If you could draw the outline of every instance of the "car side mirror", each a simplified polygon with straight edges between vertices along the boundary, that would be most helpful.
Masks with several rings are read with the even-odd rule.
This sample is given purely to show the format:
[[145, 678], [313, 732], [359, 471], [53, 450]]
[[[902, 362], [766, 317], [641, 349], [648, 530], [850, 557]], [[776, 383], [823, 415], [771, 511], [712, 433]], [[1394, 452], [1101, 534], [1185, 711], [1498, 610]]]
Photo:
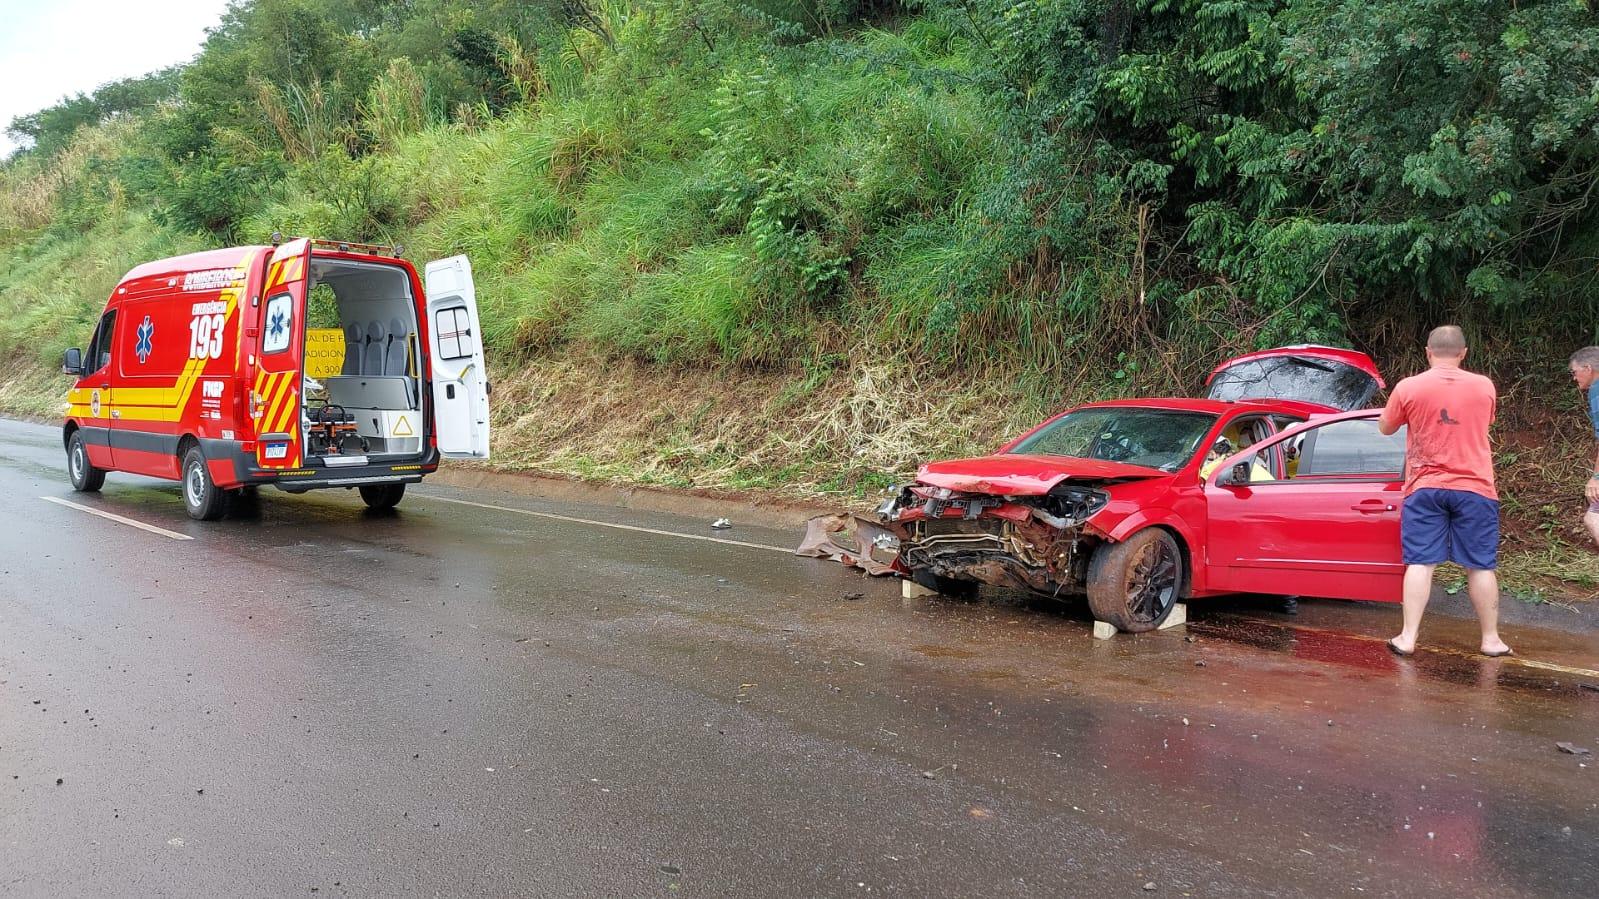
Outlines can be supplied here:
[[1216, 480], [1217, 486], [1247, 486], [1251, 481], [1251, 466], [1254, 460], [1254, 456], [1247, 456], [1219, 473]]
[[81, 349], [74, 347], [65, 351], [62, 369], [63, 373], [80, 376], [84, 374]]

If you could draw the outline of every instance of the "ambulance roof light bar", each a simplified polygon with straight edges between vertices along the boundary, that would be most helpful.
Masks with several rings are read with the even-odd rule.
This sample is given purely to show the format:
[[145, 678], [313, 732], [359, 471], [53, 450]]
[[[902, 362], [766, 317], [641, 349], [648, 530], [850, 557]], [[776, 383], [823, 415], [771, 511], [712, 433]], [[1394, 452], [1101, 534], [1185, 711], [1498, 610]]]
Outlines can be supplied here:
[[403, 250], [401, 245], [390, 246], [318, 239], [313, 238], [309, 240], [312, 246], [335, 250], [342, 253], [365, 253], [372, 256], [388, 256], [398, 258]]

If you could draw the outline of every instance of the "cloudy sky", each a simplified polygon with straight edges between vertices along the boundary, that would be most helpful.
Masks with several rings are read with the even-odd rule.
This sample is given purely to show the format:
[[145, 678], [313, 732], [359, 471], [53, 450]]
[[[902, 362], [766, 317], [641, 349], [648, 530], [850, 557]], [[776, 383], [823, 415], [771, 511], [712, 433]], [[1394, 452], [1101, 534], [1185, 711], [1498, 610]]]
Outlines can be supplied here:
[[[193, 59], [203, 42], [206, 29], [217, 25], [228, 4], [225, 0], [0, 0], [0, 97], [0, 132], [15, 118], [54, 104], [67, 95], [92, 91], [104, 83], [139, 75]], [[0, 157], [10, 154], [15, 145], [0, 133]]]

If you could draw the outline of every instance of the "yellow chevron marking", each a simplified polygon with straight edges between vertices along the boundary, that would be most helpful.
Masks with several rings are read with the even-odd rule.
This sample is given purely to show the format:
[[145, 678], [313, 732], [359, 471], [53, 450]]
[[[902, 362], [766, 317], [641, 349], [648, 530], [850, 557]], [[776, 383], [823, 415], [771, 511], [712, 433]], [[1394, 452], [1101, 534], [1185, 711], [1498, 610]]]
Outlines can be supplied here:
[[288, 373], [273, 372], [269, 384], [269, 391], [266, 395], [265, 412], [263, 423], [268, 426], [265, 430], [272, 431], [279, 430], [269, 425], [277, 421], [289, 384]]
[[291, 425], [296, 419], [295, 412], [298, 406], [298, 390], [291, 385], [285, 395], [285, 400], [278, 411], [272, 431], [288, 431]]

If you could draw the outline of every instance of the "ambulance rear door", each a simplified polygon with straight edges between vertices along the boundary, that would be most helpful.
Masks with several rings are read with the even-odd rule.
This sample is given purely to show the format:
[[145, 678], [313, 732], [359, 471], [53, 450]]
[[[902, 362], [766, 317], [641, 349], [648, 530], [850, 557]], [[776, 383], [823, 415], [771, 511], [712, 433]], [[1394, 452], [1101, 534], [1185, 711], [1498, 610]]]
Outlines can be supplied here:
[[464, 255], [428, 263], [425, 268], [428, 323], [427, 327], [436, 443], [444, 457], [487, 459], [490, 453], [490, 430], [488, 410], [488, 385], [482, 337], [470, 264]]
[[300, 426], [305, 314], [310, 248], [310, 240], [298, 239], [277, 247], [268, 264], [254, 344], [256, 366], [250, 396], [250, 408], [257, 439], [257, 463], [264, 469], [297, 469], [303, 463], [303, 437]]

